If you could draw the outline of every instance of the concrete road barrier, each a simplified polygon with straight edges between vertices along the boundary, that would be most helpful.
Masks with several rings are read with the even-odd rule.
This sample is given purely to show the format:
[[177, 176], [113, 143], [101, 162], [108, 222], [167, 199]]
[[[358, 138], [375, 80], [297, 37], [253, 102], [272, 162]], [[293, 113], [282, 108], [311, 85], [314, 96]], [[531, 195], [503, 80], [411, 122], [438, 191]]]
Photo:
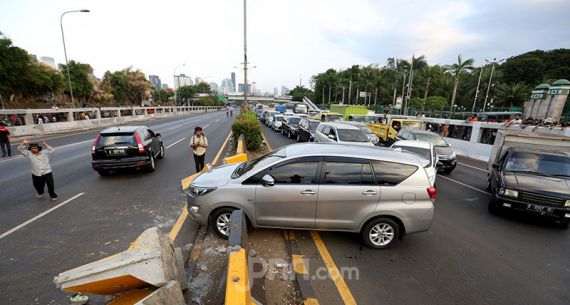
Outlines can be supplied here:
[[176, 256], [173, 244], [156, 226], [146, 230], [134, 241], [126, 251], [111, 256], [61, 273], [54, 280], [56, 286], [64, 291], [109, 295], [137, 288], [149, 286], [162, 287], [172, 280], [178, 280], [185, 285], [186, 281], [184, 277], [183, 265]]
[[244, 162], [248, 160], [248, 156], [245, 144], [244, 136], [243, 134], [239, 136], [238, 141], [236, 147], [236, 155], [224, 158], [223, 162], [225, 163], [223, 164], [230, 164]]
[[245, 216], [242, 210], [237, 210], [232, 213], [230, 220], [230, 234], [228, 240], [228, 248], [229, 252], [228, 259], [228, 269], [226, 282], [225, 305], [249, 305], [256, 304], [251, 295], [251, 287], [248, 272], [247, 249], [247, 226]]

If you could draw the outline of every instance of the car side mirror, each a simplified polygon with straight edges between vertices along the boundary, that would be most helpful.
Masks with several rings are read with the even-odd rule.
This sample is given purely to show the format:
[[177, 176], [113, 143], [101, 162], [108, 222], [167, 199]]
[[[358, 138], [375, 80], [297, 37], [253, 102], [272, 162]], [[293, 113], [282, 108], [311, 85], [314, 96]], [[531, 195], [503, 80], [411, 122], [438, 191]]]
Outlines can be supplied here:
[[499, 169], [500, 168], [500, 164], [498, 163], [493, 163], [492, 166], [493, 169]]
[[161, 134], [159, 133], [155, 133], [156, 138], [157, 137], [161, 137]]
[[266, 174], [262, 177], [261, 182], [263, 186], [273, 186], [275, 185], [275, 181], [273, 177], [271, 176], [272, 175]]

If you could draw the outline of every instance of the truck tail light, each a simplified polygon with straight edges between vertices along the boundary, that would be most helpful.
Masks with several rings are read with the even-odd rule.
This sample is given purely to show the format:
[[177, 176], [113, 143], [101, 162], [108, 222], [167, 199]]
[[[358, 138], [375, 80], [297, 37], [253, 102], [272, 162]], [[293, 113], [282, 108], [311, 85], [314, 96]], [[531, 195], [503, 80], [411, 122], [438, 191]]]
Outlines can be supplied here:
[[429, 196], [429, 197], [432, 201], [436, 199], [436, 196], [437, 192], [435, 187], [429, 187], [428, 189], [427, 187], [427, 192]]
[[139, 154], [146, 154], [146, 151], [139, 136], [137, 132], [134, 132], [137, 143], [138, 149]]
[[98, 134], [92, 145], [91, 153], [93, 158], [95, 158], [96, 154], [96, 146], [100, 139], [101, 135], [99, 134]]

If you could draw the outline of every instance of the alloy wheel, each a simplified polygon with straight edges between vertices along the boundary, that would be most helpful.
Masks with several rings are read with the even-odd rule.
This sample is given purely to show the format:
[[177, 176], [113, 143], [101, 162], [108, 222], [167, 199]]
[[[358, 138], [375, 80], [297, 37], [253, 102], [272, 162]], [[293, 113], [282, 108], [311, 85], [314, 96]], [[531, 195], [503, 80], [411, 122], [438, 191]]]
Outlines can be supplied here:
[[384, 223], [378, 223], [371, 229], [369, 234], [369, 238], [372, 243], [377, 246], [385, 246], [391, 242], [394, 238], [394, 229], [391, 225]]
[[217, 229], [221, 234], [225, 236], [229, 236], [230, 220], [230, 216], [232, 215], [228, 213], [224, 213], [219, 215], [216, 221], [216, 227]]

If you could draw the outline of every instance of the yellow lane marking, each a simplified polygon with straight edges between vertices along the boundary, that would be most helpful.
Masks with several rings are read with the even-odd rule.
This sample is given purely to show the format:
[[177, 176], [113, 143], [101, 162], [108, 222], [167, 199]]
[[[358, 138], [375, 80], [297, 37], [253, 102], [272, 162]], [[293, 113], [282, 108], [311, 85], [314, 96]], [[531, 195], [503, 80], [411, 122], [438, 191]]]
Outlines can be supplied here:
[[217, 163], [223, 151], [229, 140], [232, 135], [232, 134], [231, 130], [230, 132], [225, 140], [217, 154], [213, 160], [211, 164], [215, 166]]
[[303, 260], [303, 255], [293, 254], [292, 256], [293, 266], [295, 273], [304, 275], [308, 274], [308, 272]]
[[188, 215], [188, 212], [186, 208], [183, 208], [182, 212], [171, 230], [168, 236], [171, 241], [174, 241], [179, 233]]
[[344, 302], [344, 304], [355, 305], [357, 304], [354, 298], [342, 276], [324, 243], [317, 232], [311, 230], [310, 234], [320, 254], [335, 285]]
[[305, 300], [303, 304], [306, 305], [319, 305], [319, 303], [317, 299], [313, 298], [309, 298]]
[[268, 150], [271, 151], [272, 151], [272, 148], [267, 138], [266, 137], [264, 132], [262, 132], [262, 137], [267, 146]]

